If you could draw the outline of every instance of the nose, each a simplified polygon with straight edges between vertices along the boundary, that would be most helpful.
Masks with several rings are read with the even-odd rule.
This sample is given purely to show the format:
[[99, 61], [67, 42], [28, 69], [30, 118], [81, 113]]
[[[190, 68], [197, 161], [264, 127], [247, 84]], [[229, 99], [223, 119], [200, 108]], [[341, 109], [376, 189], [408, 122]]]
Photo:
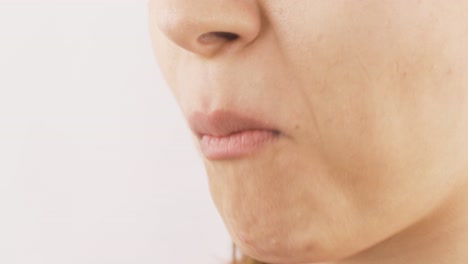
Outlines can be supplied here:
[[261, 14], [256, 0], [155, 0], [155, 5], [152, 6], [150, 12], [156, 12], [156, 22], [159, 29], [167, 38], [181, 48], [196, 54], [206, 57], [210, 57], [215, 55], [224, 50], [237, 50], [242, 49], [247, 46], [255, 40], [259, 34], [261, 29]]

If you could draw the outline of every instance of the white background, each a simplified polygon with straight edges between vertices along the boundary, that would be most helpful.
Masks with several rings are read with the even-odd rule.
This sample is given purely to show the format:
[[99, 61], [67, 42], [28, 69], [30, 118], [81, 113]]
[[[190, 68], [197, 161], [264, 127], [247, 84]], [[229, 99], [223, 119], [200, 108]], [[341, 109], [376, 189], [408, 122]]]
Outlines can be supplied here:
[[146, 1], [42, 1], [0, 0], [0, 263], [11, 264], [105, 264], [109, 263], [166, 264], [222, 264], [230, 257], [230, 240], [210, 198], [205, 173], [179, 109], [162, 79], [153, 56], [148, 30]]

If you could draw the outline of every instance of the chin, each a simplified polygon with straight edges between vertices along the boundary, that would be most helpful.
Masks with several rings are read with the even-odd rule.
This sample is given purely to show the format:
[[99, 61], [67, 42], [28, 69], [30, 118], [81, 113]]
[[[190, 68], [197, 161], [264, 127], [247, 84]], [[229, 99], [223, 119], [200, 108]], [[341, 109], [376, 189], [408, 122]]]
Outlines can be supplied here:
[[246, 255], [260, 261], [271, 264], [309, 264], [318, 263], [316, 264], [342, 259], [354, 253], [348, 252], [339, 246], [335, 247], [330, 247], [329, 245], [334, 243], [331, 241], [327, 241], [327, 247], [324, 242], [315, 241], [311, 241], [310, 237], [306, 242], [301, 234], [297, 234], [297, 236], [303, 239], [295, 239], [291, 235], [289, 239], [285, 236], [256, 237], [240, 232], [230, 232], [237, 247]]
[[248, 245], [239, 245], [239, 247], [243, 253], [257, 260], [270, 264], [318, 264], [323, 263], [328, 261], [332, 261], [338, 259], [328, 256], [322, 252], [312, 250], [305, 252], [299, 252], [292, 254], [290, 252], [287, 248], [275, 247], [263, 247], [259, 250]]

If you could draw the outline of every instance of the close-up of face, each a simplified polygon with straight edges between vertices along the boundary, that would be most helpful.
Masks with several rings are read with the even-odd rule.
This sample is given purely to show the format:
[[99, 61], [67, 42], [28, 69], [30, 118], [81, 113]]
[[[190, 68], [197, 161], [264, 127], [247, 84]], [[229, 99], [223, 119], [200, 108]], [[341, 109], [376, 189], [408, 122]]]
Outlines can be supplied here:
[[338, 0], [296, 1], [274, 0], [149, 0], [150, 29], [155, 54], [161, 70], [187, 121], [206, 168], [212, 198], [234, 242], [244, 254], [269, 263], [288, 264], [316, 263], [350, 258], [420, 222], [444, 204], [467, 179], [468, 159], [468, 35], [468, 1], [458, 1], [454, 4], [436, 0], [368, 0], [354, 1]]

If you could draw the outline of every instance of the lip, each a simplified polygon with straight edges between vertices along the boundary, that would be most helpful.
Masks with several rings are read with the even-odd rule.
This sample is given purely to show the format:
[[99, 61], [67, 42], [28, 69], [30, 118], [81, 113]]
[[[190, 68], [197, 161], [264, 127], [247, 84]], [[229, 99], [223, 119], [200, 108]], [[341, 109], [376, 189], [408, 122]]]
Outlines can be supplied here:
[[243, 114], [238, 112], [226, 110], [218, 110], [208, 114], [201, 112], [194, 112], [189, 118], [189, 124], [191, 129], [198, 137], [202, 153], [209, 159], [225, 159], [242, 157], [252, 153], [264, 146], [280, 137], [282, 133], [270, 122], [256, 117], [252, 115]]

